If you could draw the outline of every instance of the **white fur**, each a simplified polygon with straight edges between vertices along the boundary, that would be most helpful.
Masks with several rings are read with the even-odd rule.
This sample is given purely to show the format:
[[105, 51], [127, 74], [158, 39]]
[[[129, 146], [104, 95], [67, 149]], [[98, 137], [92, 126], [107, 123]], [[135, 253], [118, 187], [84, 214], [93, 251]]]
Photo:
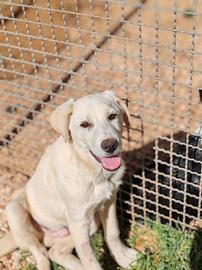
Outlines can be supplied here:
[[[58, 107], [50, 116], [50, 122], [54, 129], [62, 135], [52, 144], [48, 146], [37, 167], [35, 173], [23, 189], [19, 191], [7, 207], [8, 220], [15, 243], [20, 247], [31, 251], [36, 258], [39, 270], [50, 270], [48, 257], [62, 265], [70, 270], [98, 270], [102, 269], [97, 261], [91, 247], [89, 238], [96, 230], [101, 219], [104, 229], [106, 241], [113, 256], [122, 267], [126, 267], [136, 258], [136, 252], [123, 244], [119, 237], [119, 230], [116, 215], [116, 194], [121, 182], [124, 171], [124, 161], [117, 170], [112, 172], [105, 170], [89, 151], [91, 151], [98, 157], [110, 157], [101, 147], [102, 140], [109, 138], [115, 138], [118, 142], [118, 146], [113, 155], [119, 154], [121, 150], [121, 136], [123, 129], [123, 118], [128, 125], [129, 115], [127, 110], [119, 99], [110, 90], [103, 93], [84, 97], [76, 101], [71, 100]], [[53, 230], [65, 227], [69, 227], [70, 235], [64, 237], [52, 238], [45, 235], [33, 225], [30, 215], [39, 224]], [[89, 128], [84, 128], [80, 126], [83, 121], [88, 121], [93, 125]], [[118, 115], [113, 121], [109, 121], [108, 117], [112, 112]], [[70, 253], [75, 246], [79, 259]], [[50, 246], [49, 253], [43, 245]]]

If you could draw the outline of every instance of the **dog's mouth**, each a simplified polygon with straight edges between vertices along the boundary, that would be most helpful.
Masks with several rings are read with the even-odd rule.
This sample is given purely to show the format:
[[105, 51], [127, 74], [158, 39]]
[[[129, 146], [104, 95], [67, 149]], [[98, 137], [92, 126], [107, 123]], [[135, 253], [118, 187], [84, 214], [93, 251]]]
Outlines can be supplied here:
[[90, 149], [90, 152], [95, 159], [100, 163], [101, 163], [102, 166], [105, 170], [110, 171], [114, 171], [118, 169], [121, 165], [121, 157], [122, 156], [118, 155], [107, 157], [97, 157]]

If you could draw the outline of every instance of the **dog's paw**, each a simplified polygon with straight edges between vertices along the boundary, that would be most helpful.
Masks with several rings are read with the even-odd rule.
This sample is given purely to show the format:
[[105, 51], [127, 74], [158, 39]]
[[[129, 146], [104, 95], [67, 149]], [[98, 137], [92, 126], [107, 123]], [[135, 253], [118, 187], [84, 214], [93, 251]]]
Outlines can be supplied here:
[[99, 264], [91, 265], [93, 264], [89, 265], [91, 264], [87, 265], [84, 267], [84, 270], [104, 270]]
[[134, 249], [126, 247], [124, 244], [122, 247], [122, 251], [120, 252], [118, 257], [117, 260], [118, 263], [121, 267], [126, 268], [130, 266], [133, 262], [135, 262], [137, 255], [137, 251], [134, 250]]

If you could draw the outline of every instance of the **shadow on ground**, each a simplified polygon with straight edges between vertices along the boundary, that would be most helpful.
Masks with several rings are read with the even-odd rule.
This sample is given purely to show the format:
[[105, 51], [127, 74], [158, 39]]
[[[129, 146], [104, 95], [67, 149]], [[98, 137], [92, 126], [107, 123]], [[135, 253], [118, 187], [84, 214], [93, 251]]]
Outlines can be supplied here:
[[[148, 217], [154, 220], [159, 220], [163, 223], [168, 223], [171, 219], [173, 227], [177, 221], [177, 223], [189, 224], [194, 218], [198, 218], [201, 214], [200, 190], [202, 165], [201, 163], [202, 157], [202, 150], [199, 145], [201, 138], [198, 136], [188, 135], [183, 132], [175, 133], [173, 143], [169, 137], [158, 140], [158, 151], [154, 151], [155, 140], [137, 150], [124, 153], [124, 159], [126, 162], [127, 169], [123, 184], [118, 197], [118, 204], [119, 214], [124, 221], [131, 220], [131, 212], [133, 220], [142, 220]], [[184, 143], [187, 136], [188, 148]], [[170, 154], [170, 149], [174, 150]]]

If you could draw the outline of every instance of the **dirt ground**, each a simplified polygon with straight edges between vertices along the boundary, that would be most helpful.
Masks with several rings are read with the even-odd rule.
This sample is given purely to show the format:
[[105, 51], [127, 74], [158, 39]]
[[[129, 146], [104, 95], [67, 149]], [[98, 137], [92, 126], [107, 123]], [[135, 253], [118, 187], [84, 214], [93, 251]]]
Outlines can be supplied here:
[[[183, 131], [192, 132], [201, 123], [202, 112], [197, 89], [201, 88], [202, 44], [201, 40], [202, 26], [202, 16], [186, 16], [185, 11], [192, 8], [192, 1], [178, 0], [177, 15], [173, 15], [173, 1], [165, 1], [147, 0], [139, 11], [135, 12], [135, 5], [138, 1], [126, 1], [125, 5], [120, 5], [121, 1], [109, 1], [108, 6], [102, 1], [95, 1], [96, 5], [90, 6], [88, 1], [64, 1], [64, 7], [54, 1], [35, 0], [22, 2], [27, 6], [21, 9], [15, 17], [4, 7], [3, 15], [8, 19], [0, 22], [0, 28], [4, 30], [0, 35], [0, 46], [2, 61], [0, 88], [1, 93], [0, 106], [0, 119], [1, 123], [0, 140], [25, 118], [27, 113], [34, 110], [36, 104], [44, 104], [43, 100], [57, 88], [58, 93], [34, 118], [15, 138], [7, 147], [0, 146], [0, 230], [1, 236], [7, 229], [4, 208], [13, 191], [23, 185], [32, 174], [37, 163], [46, 146], [57, 136], [48, 125], [46, 118], [56, 105], [60, 104], [70, 97], [79, 97], [85, 94], [110, 89], [116, 92], [121, 97], [129, 100], [129, 107], [132, 118], [129, 143], [124, 139], [124, 148], [129, 150], [140, 149], [145, 145], [160, 138], [166, 139], [168, 135]], [[109, 36], [109, 32], [117, 26], [121, 18], [125, 17], [131, 14], [117, 32]], [[17, 259], [10, 260], [4, 259], [7, 269], [17, 269], [10, 264]], [[202, 8], [202, 3], [198, 1], [195, 9], [198, 13]], [[109, 37], [100, 47], [95, 47], [104, 37]], [[53, 9], [51, 21], [48, 5]], [[14, 7], [20, 2], [16, 0], [12, 2]], [[94, 50], [90, 58], [84, 57]], [[74, 69], [81, 63], [80, 69]], [[69, 80], [64, 80], [69, 73]], [[176, 27], [177, 31], [172, 30]]]

